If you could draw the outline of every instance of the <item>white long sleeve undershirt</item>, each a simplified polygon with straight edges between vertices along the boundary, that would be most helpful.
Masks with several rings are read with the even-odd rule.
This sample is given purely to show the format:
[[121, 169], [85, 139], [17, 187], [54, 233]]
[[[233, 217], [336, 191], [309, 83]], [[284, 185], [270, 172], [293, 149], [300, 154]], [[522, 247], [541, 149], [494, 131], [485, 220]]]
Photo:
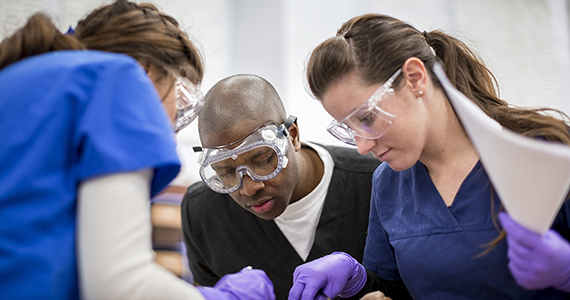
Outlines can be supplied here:
[[197, 289], [155, 263], [151, 240], [151, 228], [149, 200], [152, 169], [137, 172], [116, 174], [87, 180], [80, 185], [78, 197], [77, 240], [77, 250], [81, 299], [186, 299], [201, 300], [205, 299]]

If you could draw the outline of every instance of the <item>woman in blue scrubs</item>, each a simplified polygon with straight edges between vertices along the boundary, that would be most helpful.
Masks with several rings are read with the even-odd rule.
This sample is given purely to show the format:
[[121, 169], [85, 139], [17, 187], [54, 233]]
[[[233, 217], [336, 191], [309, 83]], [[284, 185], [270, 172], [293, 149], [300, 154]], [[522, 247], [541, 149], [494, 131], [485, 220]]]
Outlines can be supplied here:
[[567, 299], [570, 291], [569, 205], [564, 205], [547, 237], [523, 240], [522, 227], [502, 214], [501, 220], [508, 236], [508, 244], [500, 234], [496, 213], [501, 210], [500, 200], [492, 187], [475, 149], [461, 125], [433, 71], [434, 64], [441, 63], [454, 86], [502, 125], [521, 134], [570, 145], [569, 124], [537, 110], [511, 107], [496, 95], [494, 76], [464, 43], [440, 31], [421, 32], [404, 22], [385, 15], [370, 14], [356, 17], [345, 23], [333, 37], [320, 44], [313, 52], [308, 64], [307, 77], [312, 92], [334, 119], [327, 129], [342, 141], [356, 145], [361, 155], [370, 152], [384, 162], [374, 174], [369, 228], [362, 266], [344, 253], [335, 253], [297, 268], [289, 299], [308, 299], [339, 296], [357, 299], [367, 292], [378, 290], [395, 299]]
[[47, 16], [40, 14], [33, 15], [24, 27], [0, 43], [0, 130], [3, 134], [0, 151], [0, 299], [220, 299], [272, 299], [273, 287], [263, 271], [249, 268], [221, 279], [214, 288], [195, 288], [157, 265], [153, 260], [149, 199], [167, 185], [179, 173], [180, 163], [176, 153], [173, 135], [193, 120], [203, 104], [203, 98], [197, 87], [203, 75], [202, 62], [196, 49], [174, 19], [149, 4], [136, 4], [123, 0], [101, 7], [79, 22], [74, 35], [62, 35]]

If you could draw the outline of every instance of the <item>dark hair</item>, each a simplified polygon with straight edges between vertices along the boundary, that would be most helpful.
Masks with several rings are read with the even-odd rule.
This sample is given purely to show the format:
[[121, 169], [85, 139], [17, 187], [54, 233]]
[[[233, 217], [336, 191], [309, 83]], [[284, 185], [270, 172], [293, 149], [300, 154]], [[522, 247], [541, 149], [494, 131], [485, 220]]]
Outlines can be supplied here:
[[0, 44], [0, 70], [22, 59], [47, 52], [61, 50], [74, 50], [85, 49], [85, 46], [71, 36], [62, 34], [53, 24], [49, 16], [39, 13], [30, 17], [25, 25], [9, 37], [4, 39]]
[[[331, 85], [350, 74], [356, 74], [360, 79], [369, 84], [384, 82], [409, 58], [414, 57], [421, 59], [429, 73], [432, 82], [436, 88], [442, 88], [433, 71], [434, 64], [438, 61], [442, 64], [447, 75], [455, 87], [482, 109], [485, 113], [505, 127], [528, 137], [540, 137], [547, 140], [570, 144], [568, 117], [561, 111], [546, 108], [532, 109], [515, 107], [498, 98], [496, 90], [496, 79], [479, 58], [461, 41], [448, 35], [441, 31], [421, 32], [409, 24], [389, 16], [378, 14], [366, 14], [351, 19], [342, 25], [335, 36], [318, 45], [311, 54], [307, 67], [307, 78], [310, 89], [315, 98], [321, 99]], [[489, 248], [484, 253], [489, 251], [505, 236], [503, 231], [497, 238], [488, 244]], [[556, 118], [548, 114], [548, 112], [558, 113], [561, 118]], [[401, 78], [394, 83], [396, 89]], [[493, 220], [497, 221], [494, 214]]]
[[111, 5], [104, 6], [94, 11], [78, 23], [74, 36], [90, 49], [127, 54], [138, 60], [145, 67], [149, 65], [157, 67], [165, 72], [171, 70], [182, 76], [186, 77], [195, 83], [200, 83], [203, 76], [203, 66], [198, 52], [186, 34], [180, 29], [177, 21], [170, 16], [160, 11], [152, 4], [144, 3], [139, 5], [125, 0], [119, 0]]
[[[331, 85], [350, 73], [355, 73], [365, 82], [371, 84], [384, 82], [411, 57], [417, 57], [424, 62], [435, 87], [442, 88], [433, 72], [433, 65], [437, 62], [441, 63], [454, 86], [476, 104], [488, 115], [507, 128], [524, 135], [534, 137], [540, 136], [545, 139], [570, 144], [570, 134], [566, 115], [558, 110], [544, 108], [533, 109], [514, 107], [497, 97], [495, 78], [480, 59], [461, 41], [437, 30], [422, 33], [412, 26], [402, 21], [389, 16], [378, 14], [366, 14], [351, 19], [342, 25], [336, 36], [325, 41], [316, 47], [310, 57], [307, 68], [307, 78], [311, 93], [320, 100]], [[552, 117], [547, 112], [557, 112], [563, 119]], [[398, 85], [398, 79], [393, 86]]]
[[203, 67], [200, 55], [186, 34], [180, 29], [177, 21], [170, 16], [158, 10], [154, 5], [145, 3], [139, 5], [125, 0], [117, 0], [114, 4], [103, 6], [93, 11], [84, 19], [79, 22], [73, 36], [61, 34], [56, 28], [50, 18], [42, 14], [37, 14], [31, 17], [26, 25], [12, 36], [4, 40], [0, 46], [0, 68], [4, 67], [26, 57], [57, 50], [78, 49], [91, 49], [126, 54], [136, 59], [145, 67], [153, 66], [165, 74], [170, 71], [178, 75], [186, 77], [196, 84], [201, 82], [203, 75]]

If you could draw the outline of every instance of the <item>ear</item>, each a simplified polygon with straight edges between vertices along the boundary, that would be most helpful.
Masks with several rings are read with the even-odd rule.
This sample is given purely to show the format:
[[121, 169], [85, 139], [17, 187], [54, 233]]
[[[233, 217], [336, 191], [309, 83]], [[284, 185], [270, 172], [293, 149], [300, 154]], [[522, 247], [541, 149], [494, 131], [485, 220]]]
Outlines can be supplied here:
[[149, 77], [153, 82], [156, 81], [162, 81], [163, 79], [167, 79], [171, 76], [167, 75], [165, 77], [165, 75], [163, 70], [152, 65], [148, 64], [149, 65], [143, 65], [143, 67]]
[[143, 68], [147, 74], [151, 74], [149, 73], [151, 72], [153, 68], [151, 64], [145, 63], [140, 62], [142, 61], [138, 61], [139, 63]]
[[406, 83], [414, 94], [418, 95], [420, 97], [425, 94], [427, 86], [428, 77], [426, 68], [422, 60], [416, 57], [408, 58], [402, 67], [402, 71], [403, 75], [406, 79]]
[[291, 141], [295, 150], [295, 151], [299, 151], [301, 148], [301, 144], [299, 134], [299, 129], [297, 123], [293, 123], [289, 128], [288, 130]]
[[145, 66], [144, 69], [146, 72], [148, 76], [153, 82], [157, 80], [159, 78], [158, 73], [155, 68], [154, 68], [151, 66]]

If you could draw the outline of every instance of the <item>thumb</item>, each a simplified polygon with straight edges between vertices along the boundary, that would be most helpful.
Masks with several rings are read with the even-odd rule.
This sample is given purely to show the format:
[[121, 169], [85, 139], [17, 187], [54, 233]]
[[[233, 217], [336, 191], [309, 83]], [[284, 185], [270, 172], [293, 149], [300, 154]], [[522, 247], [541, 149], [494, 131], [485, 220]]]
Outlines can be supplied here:
[[499, 219], [504, 229], [507, 234], [507, 238], [510, 243], [516, 243], [524, 247], [529, 249], [533, 249], [536, 245], [540, 243], [541, 236], [532, 231], [529, 230], [515, 221], [505, 212], [501, 212], [499, 215]]

